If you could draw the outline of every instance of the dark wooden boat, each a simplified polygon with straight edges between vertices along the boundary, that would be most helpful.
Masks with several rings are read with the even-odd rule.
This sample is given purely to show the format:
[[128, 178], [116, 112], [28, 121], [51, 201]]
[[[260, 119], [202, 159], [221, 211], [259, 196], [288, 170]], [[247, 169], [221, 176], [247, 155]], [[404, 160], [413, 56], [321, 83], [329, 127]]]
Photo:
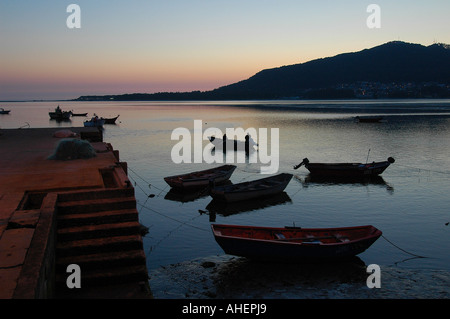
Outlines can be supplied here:
[[89, 120], [84, 121], [84, 127], [104, 127], [102, 126], [106, 123], [105, 122], [103, 118], [98, 118], [96, 115]]
[[221, 138], [217, 138], [214, 136], [208, 137], [209, 140], [214, 146], [213, 150], [217, 149], [223, 151], [224, 153], [228, 151], [244, 151], [247, 153], [249, 153], [257, 150], [258, 144], [252, 139], [250, 135], [246, 135], [244, 141], [233, 139], [228, 139], [226, 134]]
[[86, 117], [88, 113], [73, 113], [73, 110], [72, 112], [72, 116], [77, 117]]
[[356, 116], [355, 118], [357, 122], [364, 123], [378, 123], [382, 121], [383, 119], [383, 117], [379, 116]]
[[310, 163], [308, 159], [306, 158], [299, 164], [293, 167], [297, 169], [303, 165], [310, 171], [311, 175], [329, 176], [342, 177], [365, 177], [376, 176], [382, 174], [391, 164], [395, 162], [394, 158], [390, 157], [386, 160], [388, 161], [365, 163], [367, 164], [357, 163]]
[[5, 110], [4, 108], [0, 108], [0, 114], [9, 114], [10, 112], [10, 110]]
[[236, 168], [236, 166], [232, 165], [225, 165], [207, 170], [193, 172], [185, 174], [178, 175], [166, 177], [164, 179], [171, 187], [183, 190], [184, 189], [188, 189], [203, 188], [207, 187], [212, 184], [219, 184], [228, 181], [231, 176]]
[[338, 228], [323, 228], [311, 229], [295, 227], [286, 227], [282, 228], [247, 226], [226, 225], [212, 224], [212, 229], [215, 239], [226, 254], [257, 259], [268, 259], [298, 261], [303, 261], [319, 259], [335, 259], [340, 258], [353, 257], [363, 252], [368, 248], [382, 235], [381, 231], [371, 225], [367, 226], [348, 227]]
[[120, 115], [117, 116], [113, 118], [104, 118], [105, 121], [104, 124], [115, 124], [116, 121]]
[[50, 119], [61, 120], [69, 120], [72, 115], [72, 112], [70, 111], [63, 111], [58, 105], [54, 112], [49, 112]]
[[282, 173], [277, 175], [257, 180], [237, 184], [213, 187], [211, 190], [210, 195], [215, 199], [220, 201], [231, 202], [254, 199], [259, 197], [275, 195], [283, 191], [290, 181], [293, 175], [291, 174]]

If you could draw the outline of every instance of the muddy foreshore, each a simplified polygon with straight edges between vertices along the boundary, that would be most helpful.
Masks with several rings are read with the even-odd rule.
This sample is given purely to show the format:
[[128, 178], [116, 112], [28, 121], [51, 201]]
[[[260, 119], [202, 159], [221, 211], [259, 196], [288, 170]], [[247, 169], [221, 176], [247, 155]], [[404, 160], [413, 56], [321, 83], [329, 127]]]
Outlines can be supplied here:
[[174, 264], [150, 271], [150, 285], [155, 299], [448, 299], [450, 295], [450, 272], [443, 270], [423, 270], [407, 269], [396, 266], [381, 266], [381, 288], [367, 288], [367, 266], [358, 257], [351, 261], [329, 264], [288, 264], [268, 262], [258, 262], [231, 256], [212, 256], [207, 258]]

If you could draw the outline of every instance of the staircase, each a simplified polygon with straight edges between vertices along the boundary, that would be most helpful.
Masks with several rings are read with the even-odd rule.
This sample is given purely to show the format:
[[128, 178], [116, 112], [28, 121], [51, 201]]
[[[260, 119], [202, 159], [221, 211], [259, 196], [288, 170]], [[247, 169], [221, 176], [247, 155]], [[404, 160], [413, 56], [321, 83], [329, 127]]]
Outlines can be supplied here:
[[[88, 290], [107, 286], [134, 283], [147, 282], [148, 276], [141, 235], [141, 226], [139, 222], [133, 188], [116, 188], [114, 189], [107, 189], [71, 192], [58, 194], [57, 209], [56, 281], [57, 294], [65, 296], [69, 295], [86, 294]], [[69, 264], [77, 264], [81, 270], [81, 289], [67, 289], [66, 280], [72, 274], [66, 272]]]

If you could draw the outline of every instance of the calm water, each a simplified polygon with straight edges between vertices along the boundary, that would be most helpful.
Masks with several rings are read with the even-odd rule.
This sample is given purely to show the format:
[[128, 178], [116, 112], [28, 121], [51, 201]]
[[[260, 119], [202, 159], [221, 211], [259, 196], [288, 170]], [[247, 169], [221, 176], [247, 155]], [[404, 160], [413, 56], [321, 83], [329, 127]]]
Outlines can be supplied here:
[[[400, 101], [274, 102], [131, 102], [80, 103], [72, 102], [59, 102], [61, 108], [108, 117], [120, 114], [117, 125], [105, 125], [104, 139], [120, 151], [121, 160], [128, 162], [130, 177], [135, 184], [141, 222], [150, 229], [144, 240], [149, 269], [197, 258], [224, 254], [213, 238], [210, 228], [212, 216], [200, 212], [208, 212], [211, 198], [207, 196], [195, 199], [173, 197], [162, 177], [207, 168], [208, 164], [174, 164], [171, 159], [171, 149], [178, 142], [170, 140], [174, 128], [184, 127], [193, 132], [194, 120], [203, 120], [203, 130], [209, 127], [226, 128], [279, 128], [280, 172], [294, 173], [294, 177], [283, 194], [276, 201], [263, 203], [266, 207], [251, 205], [219, 210], [214, 218], [217, 223], [272, 226], [335, 227], [371, 224], [382, 230], [384, 236], [359, 257], [364, 263], [424, 269], [450, 269], [450, 225], [446, 225], [450, 220], [450, 100], [438, 101]], [[298, 170], [291, 168], [307, 156], [313, 162], [365, 162], [369, 154], [369, 161], [381, 161], [392, 155], [396, 161], [383, 174], [381, 179], [373, 183], [321, 183], [308, 180], [308, 171], [303, 167]], [[0, 115], [0, 128], [82, 126], [83, 118], [73, 118], [71, 122], [59, 123], [49, 120], [48, 112], [59, 104], [55, 102], [0, 103], [0, 107], [12, 110], [10, 115]], [[260, 164], [241, 163], [231, 179], [234, 183], [260, 178]], [[356, 123], [352, 117], [365, 114], [383, 114], [386, 122], [373, 124]], [[428, 258], [415, 258], [389, 243], [385, 238], [404, 250]]]

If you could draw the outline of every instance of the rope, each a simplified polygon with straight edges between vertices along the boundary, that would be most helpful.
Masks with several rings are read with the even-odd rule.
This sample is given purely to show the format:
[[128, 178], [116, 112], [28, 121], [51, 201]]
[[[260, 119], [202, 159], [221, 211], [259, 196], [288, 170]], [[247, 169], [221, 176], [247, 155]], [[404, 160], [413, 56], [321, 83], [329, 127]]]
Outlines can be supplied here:
[[402, 164], [396, 164], [396, 166], [399, 166], [407, 168], [414, 169], [420, 171], [424, 171], [436, 173], [445, 174], [450, 175], [450, 172], [444, 171], [440, 171], [428, 169], [420, 168], [415, 167]]
[[210, 232], [209, 231], [209, 230], [196, 226], [188, 224], [188, 223], [177, 219], [166, 215], [155, 210], [139, 203], [136, 204], [142, 207], [140, 208], [143, 208], [153, 212], [159, 215], [171, 220], [190, 227], [204, 231]]
[[163, 189], [159, 188], [147, 181], [141, 176], [131, 168], [129, 166], [128, 168], [129, 170], [134, 173], [137, 177], [143, 181], [151, 187], [158, 189], [160, 192], [164, 192], [166, 190], [167, 186]]
[[381, 236], [389, 243], [398, 249], [412, 256], [419, 258], [427, 258], [427, 257], [414, 254], [407, 251], [394, 244], [394, 243], [389, 240], [383, 235]]

